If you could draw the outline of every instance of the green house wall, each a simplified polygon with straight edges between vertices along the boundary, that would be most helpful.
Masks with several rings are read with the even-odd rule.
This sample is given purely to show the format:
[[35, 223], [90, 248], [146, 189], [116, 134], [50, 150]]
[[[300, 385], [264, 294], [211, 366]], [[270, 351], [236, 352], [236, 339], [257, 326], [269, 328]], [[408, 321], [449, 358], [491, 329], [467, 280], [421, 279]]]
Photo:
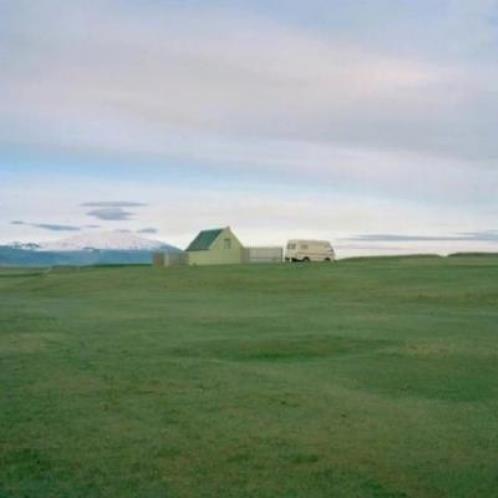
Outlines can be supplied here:
[[[243, 260], [243, 246], [229, 228], [225, 228], [212, 244], [208, 250], [196, 251], [187, 251], [187, 260], [189, 265], [208, 265], [231, 264], [240, 264]], [[225, 243], [225, 239], [230, 239], [230, 248], [226, 248]]]

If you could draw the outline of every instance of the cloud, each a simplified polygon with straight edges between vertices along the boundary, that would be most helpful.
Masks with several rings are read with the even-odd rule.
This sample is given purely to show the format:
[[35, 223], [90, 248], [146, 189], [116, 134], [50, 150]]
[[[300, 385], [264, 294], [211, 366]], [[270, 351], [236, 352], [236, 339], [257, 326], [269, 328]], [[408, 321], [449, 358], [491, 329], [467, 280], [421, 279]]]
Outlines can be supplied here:
[[81, 206], [86, 207], [108, 207], [115, 208], [136, 207], [140, 207], [145, 206], [148, 204], [139, 202], [119, 201], [99, 201], [97, 202], [86, 202], [81, 204]]
[[149, 228], [145, 228], [137, 230], [136, 233], [143, 234], [154, 234], [158, 233], [158, 230], [156, 228], [148, 227]]
[[[381, 41], [370, 47], [368, 33], [352, 29], [347, 37], [333, 23], [325, 29], [307, 29], [280, 21], [277, 9], [265, 17], [226, 9], [158, 3], [156, 7], [134, 8], [119, 1], [66, 3], [45, 0], [35, 3], [19, 0], [1, 37], [4, 47], [2, 134], [4, 143], [127, 156], [154, 158], [214, 158], [235, 140], [242, 140], [247, 151], [255, 143], [291, 141], [326, 144], [344, 148], [411, 153], [462, 160], [487, 161], [498, 158], [498, 145], [492, 132], [498, 125], [498, 103], [493, 92], [498, 84], [498, 67], [489, 58], [466, 57], [462, 47], [455, 56], [435, 60], [423, 43], [406, 46], [406, 39], [399, 40], [404, 27], [413, 28], [412, 9], [396, 9], [397, 28], [386, 29], [381, 16], [393, 10], [389, 2], [382, 2], [378, 8], [367, 8], [374, 17]], [[436, 47], [461, 34], [474, 51], [484, 52], [493, 39], [485, 22], [495, 11], [491, 2], [481, 2], [479, 8], [463, 9], [458, 2], [449, 2], [445, 16], [436, 12], [436, 27], [431, 33], [431, 43]], [[417, 11], [417, 30], [427, 29], [426, 17], [435, 10], [428, 3]], [[469, 35], [469, 23], [487, 34], [478, 47]], [[363, 15], [360, 9], [350, 9], [348, 26]], [[265, 153], [279, 163], [281, 150], [275, 147]], [[311, 2], [307, 9], [316, 12], [323, 8], [323, 2]], [[309, 164], [304, 153], [294, 173]], [[339, 1], [327, 10], [344, 10]], [[407, 162], [405, 167], [416, 169], [416, 162]], [[210, 147], [209, 137], [219, 140]]]
[[53, 231], [80, 231], [81, 229], [82, 228], [75, 226], [65, 225], [51, 224], [43, 223], [41, 224], [33, 224], [32, 226], [43, 229]]
[[105, 208], [95, 209], [87, 212], [86, 214], [101, 220], [110, 221], [124, 221], [128, 220], [134, 216], [134, 213], [125, 210], [119, 207], [109, 207]]
[[[181, 233], [187, 243], [193, 230], [229, 221], [262, 243], [299, 231], [310, 237], [362, 234], [427, 237], [426, 233], [451, 237], [492, 226], [498, 204], [498, 116], [497, 5], [495, 0], [445, 0], [345, 2], [341, 0], [285, 1], [285, 8], [276, 0], [245, 2], [134, 2], [119, 0], [0, 0], [0, 57], [2, 68], [0, 103], [0, 187], [3, 219], [56, 219], [62, 211], [78, 224], [89, 220], [84, 213], [101, 220], [129, 220], [143, 203], [122, 199], [146, 199], [147, 223], [159, 227], [160, 233]], [[57, 202], [52, 202], [56, 182], [64, 183]], [[8, 193], [5, 178], [16, 185], [17, 196]], [[24, 196], [26, 183], [38, 186], [29, 196]], [[36, 183], [28, 176], [39, 169]], [[42, 178], [50, 178], [42, 192]], [[420, 239], [405, 243], [430, 242]]]
[[45, 223], [29, 223], [18, 220], [15, 220], [10, 223], [13, 225], [23, 225], [35, 228], [58, 232], [61, 231], [80, 231], [81, 227], [70, 225], [55, 224]]
[[79, 205], [86, 207], [94, 207], [99, 209], [94, 209], [86, 213], [89, 216], [91, 216], [101, 220], [110, 221], [125, 221], [131, 219], [134, 215], [133, 211], [126, 210], [123, 208], [140, 207], [147, 206], [147, 204], [142, 202], [122, 201], [94, 201], [92, 202], [85, 202]]
[[445, 236], [441, 235], [418, 235], [396, 234], [363, 234], [348, 238], [343, 240], [378, 242], [434, 242], [457, 241], [495, 242], [498, 242], [498, 230], [483, 230], [485, 231], [469, 232]]
[[[200, 229], [230, 225], [245, 245], [284, 245], [289, 238], [329, 239], [342, 255], [382, 253], [401, 250], [409, 252], [425, 251], [447, 253], [468, 250], [488, 250], [498, 242], [472, 240], [380, 242], [349, 240], [357, 234], [375, 234], [453, 237], [462, 233], [493, 232], [490, 227], [496, 227], [496, 209], [469, 210], [467, 205], [439, 205], [436, 210], [428, 203], [420, 204], [372, 196], [365, 193], [336, 192], [326, 187], [318, 191], [303, 184], [299, 189], [288, 188], [278, 183], [268, 184], [264, 190], [251, 184], [232, 185], [229, 189], [225, 183], [202, 185], [197, 183], [180, 186], [167, 182], [142, 183], [129, 179], [116, 178], [102, 189], [102, 179], [58, 178], [54, 181], [43, 174], [39, 179], [38, 187], [29, 197], [23, 196], [26, 184], [22, 176], [6, 188], [5, 184], [0, 185], [0, 196], [7, 206], [9, 219], [0, 209], [0, 219], [17, 220], [57, 220], [57, 213], [64, 212], [75, 225], [85, 226], [89, 221], [79, 204], [86, 201], [86, 192], [101, 192], [105, 196], [108, 190], [125, 199], [134, 198], [147, 199], [151, 206], [145, 212], [147, 223], [137, 218], [126, 222], [108, 222], [112, 229], [120, 226], [134, 231], [153, 226], [159, 230], [161, 240], [184, 248]], [[0, 231], [0, 241], [10, 242], [14, 240], [33, 242], [44, 240], [42, 231], [10, 225]], [[50, 204], [46, 199], [50, 191]], [[53, 240], [58, 233], [53, 232]]]

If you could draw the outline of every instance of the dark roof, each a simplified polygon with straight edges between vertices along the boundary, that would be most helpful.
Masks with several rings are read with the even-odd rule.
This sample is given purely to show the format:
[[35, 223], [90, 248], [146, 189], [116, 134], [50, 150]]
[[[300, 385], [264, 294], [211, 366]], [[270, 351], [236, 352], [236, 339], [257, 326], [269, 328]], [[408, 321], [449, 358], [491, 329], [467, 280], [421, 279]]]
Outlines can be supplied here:
[[224, 229], [212, 229], [210, 230], [204, 230], [200, 232], [187, 248], [186, 251], [197, 251], [208, 250], [213, 243], [221, 233], [222, 233]]

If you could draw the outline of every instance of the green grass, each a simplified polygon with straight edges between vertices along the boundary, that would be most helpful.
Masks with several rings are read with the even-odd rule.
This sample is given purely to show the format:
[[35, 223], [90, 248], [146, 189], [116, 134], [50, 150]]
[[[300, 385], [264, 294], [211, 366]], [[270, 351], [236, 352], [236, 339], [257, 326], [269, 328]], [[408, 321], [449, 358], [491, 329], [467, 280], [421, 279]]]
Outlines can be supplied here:
[[210, 267], [158, 269], [149, 267], [66, 269], [55, 271], [7, 269], [0, 272], [0, 497], [103, 497], [107, 498], [196, 497], [306, 498], [323, 497], [497, 497], [498, 476], [498, 257], [471, 258], [386, 258], [340, 262], [336, 264]]

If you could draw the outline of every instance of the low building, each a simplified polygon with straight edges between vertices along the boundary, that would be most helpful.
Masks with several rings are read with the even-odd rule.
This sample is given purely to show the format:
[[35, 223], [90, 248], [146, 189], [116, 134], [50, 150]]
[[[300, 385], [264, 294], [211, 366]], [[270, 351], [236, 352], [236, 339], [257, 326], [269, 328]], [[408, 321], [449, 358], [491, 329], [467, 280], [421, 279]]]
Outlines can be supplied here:
[[186, 264], [187, 260], [187, 255], [183, 252], [154, 252], [152, 258], [153, 256], [153, 265], [159, 267], [175, 266], [180, 265]]
[[157, 267], [161, 267], [165, 266], [165, 259], [166, 253], [162, 252], [153, 252], [152, 257], [153, 265]]
[[244, 254], [244, 249], [241, 243], [233, 233], [229, 227], [206, 230], [201, 231], [186, 249], [187, 261], [189, 265], [207, 265], [230, 264], [239, 264], [243, 262]]
[[281, 247], [267, 246], [269, 247], [246, 247], [244, 250], [244, 263], [283, 263], [283, 248]]

